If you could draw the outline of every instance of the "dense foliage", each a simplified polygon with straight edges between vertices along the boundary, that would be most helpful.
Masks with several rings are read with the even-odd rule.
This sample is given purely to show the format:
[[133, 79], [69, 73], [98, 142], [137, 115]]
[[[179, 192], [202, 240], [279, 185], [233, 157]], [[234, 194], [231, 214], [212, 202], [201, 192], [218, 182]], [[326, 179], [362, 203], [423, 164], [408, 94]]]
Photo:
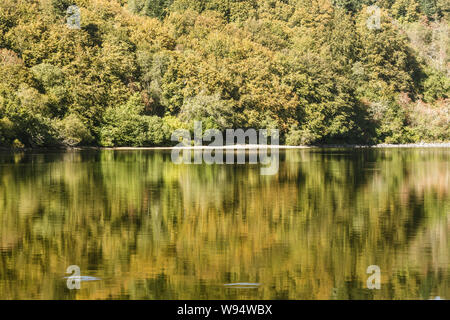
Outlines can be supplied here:
[[[343, 0], [92, 0], [2, 0], [0, 4], [0, 145], [5, 147], [98, 145], [109, 146], [149, 146], [170, 144], [170, 133], [179, 127], [193, 127], [193, 120], [203, 120], [209, 128], [280, 128], [283, 142], [291, 144], [343, 143], [397, 143], [450, 140], [448, 2], [440, 0], [382, 0], [375, 3], [381, 7], [381, 28], [367, 28], [367, 21], [372, 13], [366, 9], [373, 1]], [[67, 21], [70, 15], [67, 10], [73, 4], [81, 10], [81, 28], [68, 28]]]

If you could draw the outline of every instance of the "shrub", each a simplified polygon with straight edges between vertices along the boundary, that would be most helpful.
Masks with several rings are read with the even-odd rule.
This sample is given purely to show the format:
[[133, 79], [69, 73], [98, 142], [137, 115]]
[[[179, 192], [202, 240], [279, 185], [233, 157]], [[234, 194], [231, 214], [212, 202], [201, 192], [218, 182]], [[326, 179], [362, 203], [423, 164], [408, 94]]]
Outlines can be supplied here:
[[161, 145], [170, 139], [169, 127], [164, 123], [162, 119], [156, 116], [147, 116], [142, 114], [144, 107], [140, 99], [140, 95], [135, 93], [126, 104], [121, 106], [108, 108], [105, 112], [104, 119], [105, 124], [100, 131], [100, 143], [104, 146], [134, 146], [136, 147]]
[[57, 121], [55, 125], [59, 135], [59, 138], [62, 144], [73, 147], [79, 145], [83, 143], [88, 144], [92, 142], [93, 138], [89, 130], [79, 117], [74, 114], [71, 114], [62, 120]]
[[449, 98], [450, 86], [450, 78], [440, 72], [434, 71], [429, 74], [428, 78], [424, 82], [424, 100], [428, 102], [432, 102], [439, 99], [444, 99]]
[[20, 140], [16, 139], [12, 142], [12, 148], [17, 149], [23, 149], [24, 147], [24, 145]]
[[18, 139], [27, 146], [36, 147], [51, 146], [55, 146], [59, 144], [57, 137], [58, 135], [56, 131], [52, 120], [41, 115], [33, 113], [32, 111], [20, 109], [9, 110], [8, 117], [13, 124], [11, 131], [14, 135], [14, 138]]
[[301, 130], [294, 126], [291, 128], [286, 136], [286, 144], [289, 145], [295, 146], [304, 145], [310, 145], [314, 143], [317, 139], [318, 137], [308, 129]]
[[208, 129], [217, 129], [221, 130], [232, 127], [232, 108], [229, 102], [221, 99], [220, 94], [207, 95], [203, 92], [196, 96], [185, 100], [185, 101], [181, 108], [179, 117], [183, 122], [203, 121], [203, 128]]
[[383, 143], [395, 144], [400, 143], [407, 143], [412, 142], [409, 135], [405, 134], [406, 122], [406, 117], [405, 110], [396, 103], [392, 101], [382, 101], [378, 102], [375, 102], [369, 105], [368, 111], [376, 126], [376, 134], [377, 140], [374, 142]]
[[447, 101], [434, 105], [424, 103], [419, 101], [410, 106], [411, 110], [410, 117], [410, 123], [408, 127], [409, 131], [414, 138], [416, 142], [434, 142], [438, 141], [443, 142], [450, 142], [450, 103]]
[[14, 126], [13, 124], [7, 117], [0, 119], [0, 146], [9, 146], [11, 140], [14, 136], [14, 130], [13, 132]]

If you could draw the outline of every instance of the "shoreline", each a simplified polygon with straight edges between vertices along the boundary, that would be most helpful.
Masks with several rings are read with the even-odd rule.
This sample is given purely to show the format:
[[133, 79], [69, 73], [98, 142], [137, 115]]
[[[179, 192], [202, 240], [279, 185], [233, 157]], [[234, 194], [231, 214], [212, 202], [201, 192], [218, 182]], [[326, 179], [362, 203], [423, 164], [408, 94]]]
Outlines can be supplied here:
[[19, 148], [7, 148], [1, 147], [0, 151], [18, 152], [29, 151], [73, 151], [96, 150], [109, 150], [122, 151], [145, 150], [227, 150], [246, 150], [269, 149], [289, 150], [302, 149], [331, 149], [336, 148], [359, 149], [384, 149], [419, 148], [450, 148], [450, 142], [445, 142], [443, 143], [421, 143], [399, 144], [388, 144], [366, 145], [348, 145], [344, 144], [322, 145], [304, 145], [300, 146], [280, 145], [243, 145], [221, 146], [199, 146], [177, 147], [108, 147], [87, 146], [73, 147], [51, 147]]
[[[403, 144], [388, 144], [366, 145], [303, 145], [299, 146], [281, 145], [243, 145], [221, 146], [200, 146], [178, 147], [94, 147], [94, 149], [103, 150], [179, 150], [230, 150], [228, 149], [237, 150], [245, 150], [268, 149], [290, 150], [301, 149], [322, 149], [345, 148], [352, 149], [375, 148], [381, 149], [384, 148], [450, 148], [450, 142], [445, 143], [425, 143]], [[85, 146], [73, 149], [86, 150]]]

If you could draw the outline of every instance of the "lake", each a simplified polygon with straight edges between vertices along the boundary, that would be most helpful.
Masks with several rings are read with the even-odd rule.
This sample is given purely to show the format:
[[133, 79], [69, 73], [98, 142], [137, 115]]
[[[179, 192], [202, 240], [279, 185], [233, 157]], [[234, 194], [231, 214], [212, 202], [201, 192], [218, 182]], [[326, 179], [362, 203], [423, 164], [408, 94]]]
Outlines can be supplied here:
[[[435, 299], [450, 299], [450, 149], [441, 148], [381, 149], [312, 149], [280, 151], [279, 172], [271, 176], [260, 175], [260, 164], [220, 165], [173, 164], [169, 150], [121, 150], [0, 153], [0, 299]], [[95, 281], [81, 281], [79, 289], [68, 289], [66, 269], [78, 265], [82, 276]], [[374, 265], [380, 268], [380, 289], [369, 289], [367, 268]]]

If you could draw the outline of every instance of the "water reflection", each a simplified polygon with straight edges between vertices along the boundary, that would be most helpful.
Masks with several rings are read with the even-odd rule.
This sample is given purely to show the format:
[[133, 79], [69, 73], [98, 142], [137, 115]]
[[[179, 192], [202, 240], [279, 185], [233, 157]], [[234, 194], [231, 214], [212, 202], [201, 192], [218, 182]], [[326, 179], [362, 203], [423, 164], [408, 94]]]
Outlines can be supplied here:
[[[28, 153], [0, 154], [0, 299], [363, 299], [430, 299], [436, 296], [450, 299], [449, 239], [450, 219], [449, 175], [450, 149], [426, 149], [332, 150], [311, 149], [280, 152], [280, 172], [273, 176], [260, 176], [260, 165], [174, 165], [168, 151], [91, 151], [56, 153]], [[66, 288], [65, 271], [69, 265], [79, 265], [82, 273], [102, 280], [82, 283], [80, 291]], [[367, 290], [368, 265], [379, 265], [382, 273], [380, 290]], [[235, 283], [260, 284], [248, 288], [223, 285]]]

